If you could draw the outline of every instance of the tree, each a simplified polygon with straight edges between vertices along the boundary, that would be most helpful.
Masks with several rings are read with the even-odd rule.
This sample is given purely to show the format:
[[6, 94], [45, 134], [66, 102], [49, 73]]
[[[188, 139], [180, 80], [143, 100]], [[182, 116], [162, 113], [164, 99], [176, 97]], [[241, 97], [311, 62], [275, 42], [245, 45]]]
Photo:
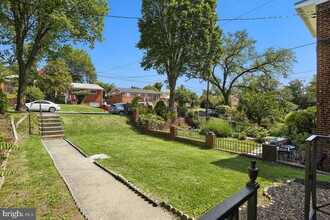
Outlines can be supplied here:
[[306, 132], [310, 134], [315, 127], [316, 113], [316, 107], [310, 107], [306, 109], [301, 111], [296, 111], [292, 112], [286, 116], [284, 121], [290, 135], [293, 135]]
[[277, 101], [277, 96], [274, 94], [270, 92], [271, 93], [265, 93], [249, 92], [251, 93], [246, 93], [241, 95], [242, 99], [240, 101], [240, 105], [241, 109], [245, 112], [247, 116], [251, 121], [255, 122], [260, 126], [264, 120], [269, 119], [277, 119], [279, 115], [279, 105]]
[[[27, 80], [31, 67], [35, 62], [37, 57], [43, 57], [49, 50], [58, 48], [68, 43], [76, 42], [89, 43], [92, 48], [96, 40], [102, 41], [102, 32], [104, 24], [104, 16], [108, 11], [108, 4], [106, 0], [90, 1], [92, 0], [76, 1], [61, 1], [29, 0], [2, 0], [0, 3], [0, 44], [12, 46], [6, 52], [10, 51], [12, 52], [19, 67], [19, 80], [16, 111], [25, 111], [25, 107], [27, 87]], [[29, 45], [28, 51], [24, 53], [24, 45]]]
[[156, 82], [156, 84], [155, 82], [153, 86], [158, 89], [158, 90], [160, 93], [163, 86], [163, 83], [159, 82]]
[[306, 88], [306, 93], [307, 101], [310, 107], [311, 106], [316, 106], [317, 87], [316, 84], [316, 74], [315, 74], [312, 79], [309, 83]]
[[114, 88], [115, 88], [115, 84], [114, 83], [108, 84], [110, 83], [106, 83], [99, 81], [97, 81], [96, 84], [97, 84], [104, 89], [103, 92], [103, 98], [105, 99], [107, 98], [107, 94]]
[[66, 62], [68, 68], [72, 78], [73, 82], [82, 83], [95, 83], [97, 79], [97, 74], [96, 76], [95, 68], [88, 53], [85, 50], [81, 49], [75, 49], [71, 46], [67, 46], [60, 49], [59, 53], [60, 55], [58, 58]]
[[[254, 74], [279, 75], [286, 76], [289, 71], [291, 70], [295, 57], [292, 50], [268, 48], [264, 53], [256, 53], [255, 46], [256, 41], [249, 38], [248, 33], [244, 30], [240, 31], [223, 35], [222, 40], [224, 49], [222, 53], [218, 55], [220, 57], [220, 61], [217, 65], [218, 69], [214, 67], [214, 71], [211, 72], [210, 82], [220, 90], [223, 96], [225, 105], [230, 105], [230, 96], [232, 93], [233, 89], [239, 86], [241, 78]], [[219, 73], [215, 72], [219, 69]]]
[[197, 103], [199, 99], [197, 95], [193, 92], [187, 89], [182, 85], [176, 90], [176, 94], [175, 101], [177, 101], [180, 107], [184, 107], [186, 103], [188, 103], [192, 106], [194, 106], [196, 102]]
[[26, 101], [29, 102], [31, 102], [37, 100], [43, 100], [45, 98], [45, 94], [40, 90], [41, 89], [35, 86], [31, 87], [29, 87], [27, 91]]
[[210, 56], [206, 56], [212, 50], [220, 45], [219, 41], [221, 33], [220, 28], [216, 26], [218, 18], [216, 12], [216, 0], [177, 0], [173, 1], [155, 0], [143, 0], [142, 5], [142, 18], [138, 21], [139, 30], [141, 33], [137, 47], [145, 51], [141, 65], [145, 70], [153, 68], [160, 74], [166, 74], [168, 86], [170, 91], [170, 97], [169, 106], [171, 110], [174, 106], [175, 94], [177, 79], [184, 75], [193, 75], [197, 72], [210, 67], [207, 66], [210, 61]]
[[308, 106], [307, 98], [306, 93], [306, 88], [304, 84], [304, 81], [297, 79], [290, 81], [288, 86], [286, 87], [290, 90], [293, 97], [292, 102], [302, 109], [306, 109]]
[[47, 65], [44, 68], [44, 74], [41, 75], [36, 84], [45, 94], [48, 99], [53, 100], [55, 99], [55, 93], [59, 91], [64, 91], [68, 90], [71, 86], [72, 80], [71, 76], [65, 62], [63, 61], [58, 60], [54, 61], [49, 61]]

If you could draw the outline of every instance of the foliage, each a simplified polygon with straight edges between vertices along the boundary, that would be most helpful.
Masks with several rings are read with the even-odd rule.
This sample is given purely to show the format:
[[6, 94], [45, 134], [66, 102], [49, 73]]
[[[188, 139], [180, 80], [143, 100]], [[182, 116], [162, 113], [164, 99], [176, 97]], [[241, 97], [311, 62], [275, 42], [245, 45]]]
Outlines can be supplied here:
[[306, 88], [304, 84], [304, 81], [297, 79], [290, 81], [288, 86], [286, 87], [290, 90], [293, 97], [292, 102], [297, 105], [299, 109], [306, 109], [308, 106], [307, 98], [306, 93]]
[[247, 136], [256, 138], [258, 137], [262, 138], [266, 136], [267, 136], [267, 130], [264, 128], [259, 126], [253, 125], [248, 127], [247, 126], [244, 131]]
[[218, 105], [220, 106], [216, 106], [215, 109], [216, 112], [220, 114], [219, 115], [221, 118], [228, 119], [232, 117], [233, 115], [233, 110], [230, 106], [226, 105]]
[[214, 70], [210, 78], [210, 82], [218, 88], [223, 96], [225, 105], [230, 105], [230, 97], [234, 88], [238, 87], [241, 78], [256, 74], [279, 75], [287, 76], [285, 75], [291, 70], [295, 57], [291, 50], [269, 48], [263, 53], [258, 54], [255, 49], [256, 41], [250, 38], [246, 30], [238, 31], [234, 33], [228, 33], [227, 35], [223, 35], [222, 40], [224, 44], [224, 52], [218, 55], [221, 59], [218, 64], [220, 72], [217, 74]]
[[293, 135], [301, 133], [312, 133], [312, 129], [315, 127], [316, 111], [316, 107], [310, 107], [305, 110], [292, 112], [286, 116], [284, 122], [288, 130], [288, 135]]
[[260, 126], [263, 121], [268, 120], [274, 120], [276, 121], [279, 116], [279, 104], [278, 104], [276, 95], [272, 93], [263, 93], [249, 92], [251, 93], [246, 93], [241, 95], [240, 105], [241, 109], [245, 112], [247, 116], [251, 121], [255, 122]]
[[155, 69], [160, 74], [165, 74], [167, 77], [167, 81], [170, 92], [170, 100], [169, 107], [173, 110], [174, 104], [176, 83], [178, 78], [184, 75], [192, 75], [203, 70], [208, 70], [212, 57], [211, 51], [218, 49], [220, 46], [220, 28], [215, 26], [218, 20], [216, 12], [216, 0], [181, 0], [177, 1], [147, 0], [142, 0], [142, 18], [138, 21], [139, 30], [141, 33], [137, 47], [145, 51], [143, 59], [141, 64], [144, 69]]
[[43, 100], [45, 97], [45, 95], [38, 87], [34, 86], [33, 87], [29, 87], [27, 91], [26, 100], [27, 102], [31, 102], [37, 100]]
[[77, 97], [77, 104], [81, 104], [84, 100], [88, 93], [88, 91], [86, 90], [81, 90], [77, 91], [74, 93]]
[[217, 137], [229, 137], [233, 131], [232, 127], [225, 121], [221, 119], [213, 118], [211, 120], [206, 123], [202, 125], [201, 132], [206, 133], [207, 131], [211, 131], [215, 133]]
[[100, 81], [96, 81], [96, 84], [103, 88], [104, 89], [103, 92], [103, 98], [106, 99], [109, 92], [114, 88], [115, 88], [115, 84], [114, 83], [108, 84], [110, 83], [105, 83]]
[[155, 130], [161, 129], [165, 122], [163, 118], [157, 115], [150, 113], [146, 114], [140, 114], [138, 122], [139, 127], [140, 126], [145, 127], [149, 125], [151, 129], [157, 129]]
[[315, 74], [312, 79], [309, 83], [306, 88], [306, 93], [307, 101], [309, 104], [309, 106], [316, 106], [317, 87], [316, 80], [317, 80], [316, 78], [316, 74]]
[[58, 91], [64, 91], [68, 90], [71, 86], [72, 79], [65, 62], [63, 61], [58, 60], [54, 61], [49, 61], [45, 67], [44, 68], [44, 74], [42, 74], [36, 84], [36, 86], [40, 88], [41, 91], [44, 91], [47, 98], [54, 101], [55, 99], [55, 92]]
[[197, 94], [185, 88], [184, 85], [181, 85], [176, 91], [175, 101], [178, 102], [179, 106], [181, 107], [185, 107], [188, 102], [192, 108], [193, 108], [198, 101], [199, 100]]
[[130, 107], [134, 110], [138, 108], [139, 107], [139, 103], [138, 103], [141, 97], [139, 96], [137, 96], [133, 98], [130, 104]]
[[161, 92], [157, 89], [159, 88], [156, 88], [156, 87], [152, 85], [147, 85], [149, 86], [146, 86], [142, 89], [148, 90], [152, 90], [157, 92]]
[[62, 48], [61, 47], [57, 54], [59, 54], [56, 58], [61, 60], [65, 62], [72, 78], [73, 82], [82, 83], [95, 83], [97, 79], [97, 74], [96, 76], [95, 68], [89, 55], [86, 50], [80, 49], [76, 49], [71, 46], [66, 46]]
[[166, 105], [164, 101], [158, 101], [155, 105], [154, 109], [156, 114], [159, 116], [164, 117], [162, 118], [166, 118], [164, 116], [168, 111]]
[[2, 89], [1, 91], [0, 89], [0, 114], [4, 114], [6, 112], [9, 105], [8, 101], [7, 96]]
[[[85, 1], [81, 4], [74, 1], [38, 1], [36, 0], [24, 1], [1, 0], [0, 3], [0, 45], [10, 45], [8, 49], [3, 50], [2, 57], [6, 57], [7, 61], [14, 58], [18, 65], [19, 69], [19, 81], [16, 111], [25, 111], [25, 106], [27, 87], [27, 80], [32, 69], [38, 59], [43, 58], [48, 55], [50, 50], [54, 50], [66, 44], [81, 42], [87, 44], [88, 42], [92, 48], [96, 40], [102, 41], [102, 34], [104, 23], [104, 16], [109, 12], [108, 4], [106, 0], [93, 1], [89, 0]], [[28, 49], [24, 50], [25, 45], [28, 45]]]

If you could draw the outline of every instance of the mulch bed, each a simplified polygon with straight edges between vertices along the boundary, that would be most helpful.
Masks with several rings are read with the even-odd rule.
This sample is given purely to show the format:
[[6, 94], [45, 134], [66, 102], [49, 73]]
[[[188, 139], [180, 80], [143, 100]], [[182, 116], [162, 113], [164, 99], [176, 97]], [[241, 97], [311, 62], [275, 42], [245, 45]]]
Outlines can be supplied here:
[[[300, 179], [295, 180], [287, 182], [282, 185], [268, 188], [267, 193], [271, 200], [270, 204], [264, 207], [258, 207], [258, 219], [273, 220], [288, 220], [303, 219], [304, 213], [304, 195], [305, 193], [304, 180]], [[317, 185], [317, 205], [324, 205], [330, 203], [330, 183], [320, 182]], [[240, 212], [240, 219], [246, 219], [246, 208], [242, 208]], [[318, 215], [324, 219], [330, 219], [330, 215], [324, 214], [318, 211]], [[330, 205], [320, 209], [330, 214]]]

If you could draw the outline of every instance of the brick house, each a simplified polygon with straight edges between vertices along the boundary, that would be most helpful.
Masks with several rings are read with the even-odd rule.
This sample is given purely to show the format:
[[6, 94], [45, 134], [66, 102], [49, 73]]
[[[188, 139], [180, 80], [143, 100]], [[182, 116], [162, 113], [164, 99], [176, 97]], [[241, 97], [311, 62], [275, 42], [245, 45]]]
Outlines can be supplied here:
[[136, 89], [124, 88], [113, 88], [108, 94], [108, 98], [111, 103], [127, 102], [131, 102], [134, 98], [138, 96], [141, 97], [139, 101], [140, 102], [151, 102], [154, 104], [161, 99], [160, 98], [161, 93], [157, 92], [153, 90]]
[[17, 100], [16, 96], [17, 92], [17, 88], [10, 82], [13, 80], [14, 80], [18, 78], [18, 75], [13, 75], [5, 77], [5, 82], [0, 83], [0, 91], [1, 89], [4, 93], [9, 94], [16, 97], [12, 97], [8, 98], [8, 101], [10, 106], [14, 106], [16, 104]]
[[77, 97], [75, 93], [82, 90], [88, 91], [88, 93], [85, 98], [84, 100], [84, 104], [93, 107], [101, 107], [103, 100], [103, 88], [96, 84], [75, 83], [74, 83], [71, 83], [71, 89], [66, 92], [62, 93], [65, 97], [65, 103], [70, 102], [73, 104], [77, 104]]
[[[330, 80], [330, 22], [330, 0], [303, 0], [295, 4], [296, 10], [312, 35], [317, 41], [317, 75], [317, 115], [316, 128], [314, 133], [318, 135], [324, 135], [328, 136], [330, 133]], [[327, 153], [327, 158], [324, 162], [324, 170], [330, 171], [330, 141], [324, 141], [320, 144], [317, 144], [317, 153]]]

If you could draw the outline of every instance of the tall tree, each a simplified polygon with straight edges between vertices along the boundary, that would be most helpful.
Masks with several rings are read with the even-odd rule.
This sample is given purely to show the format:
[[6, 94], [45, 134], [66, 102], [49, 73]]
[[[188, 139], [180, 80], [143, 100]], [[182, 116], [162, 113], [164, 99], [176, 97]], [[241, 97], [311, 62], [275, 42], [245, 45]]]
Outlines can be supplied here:
[[106, 83], [99, 81], [97, 81], [96, 84], [97, 84], [103, 88], [104, 89], [103, 92], [103, 98], [106, 99], [109, 92], [114, 88], [115, 88], [115, 84], [114, 83], [108, 84], [110, 83]]
[[176, 90], [176, 96], [175, 101], [177, 101], [178, 102], [180, 107], [183, 107], [187, 104], [185, 103], [189, 103], [191, 107], [195, 106], [195, 103], [198, 103], [199, 99], [196, 93], [193, 92], [186, 88], [182, 85]]
[[73, 82], [80, 83], [95, 83], [97, 79], [97, 75], [95, 71], [95, 68], [87, 51], [82, 49], [76, 49], [71, 46], [67, 46], [60, 49], [58, 55], [59, 53], [59, 57], [55, 57], [65, 61], [72, 77]]
[[312, 79], [308, 84], [306, 88], [306, 95], [309, 106], [316, 106], [316, 97], [317, 91], [316, 78], [316, 74], [314, 74]]
[[251, 93], [246, 93], [241, 96], [242, 98], [240, 101], [240, 106], [250, 120], [257, 123], [260, 126], [264, 120], [269, 119], [274, 119], [276, 120], [279, 116], [279, 105], [277, 101], [277, 96], [273, 93], [271, 92], [265, 93], [249, 92]]
[[308, 106], [307, 98], [306, 93], [306, 86], [304, 85], [304, 81], [299, 79], [295, 79], [290, 81], [288, 86], [287, 87], [291, 92], [293, 96], [292, 102], [297, 105], [300, 109], [306, 109]]
[[68, 69], [65, 62], [63, 61], [57, 60], [55, 61], [49, 61], [45, 67], [44, 68], [44, 72], [37, 81], [37, 87], [41, 89], [45, 94], [47, 98], [54, 101], [55, 99], [55, 93], [58, 91], [65, 91], [69, 89], [71, 85], [72, 79]]
[[194, 75], [199, 71], [206, 69], [210, 59], [210, 51], [215, 48], [219, 48], [219, 41], [221, 33], [220, 28], [216, 26], [218, 18], [216, 11], [216, 0], [175, 0], [171, 1], [159, 0], [143, 0], [142, 5], [142, 17], [138, 23], [139, 29], [141, 33], [137, 47], [144, 50], [144, 56], [141, 65], [145, 69], [156, 69], [159, 74], [166, 74], [168, 86], [170, 91], [170, 98], [169, 107], [173, 109], [174, 105], [176, 84], [178, 78], [184, 75]]
[[[68, 1], [28, 0], [0, 0], [0, 44], [9, 45], [11, 46], [10, 50], [14, 55], [19, 67], [19, 81], [16, 110], [21, 111], [25, 111], [25, 106], [27, 87], [27, 80], [30, 69], [35, 62], [37, 56], [41, 56], [49, 50], [62, 46], [67, 43], [78, 42], [89, 43], [92, 48], [96, 40], [103, 40], [102, 33], [104, 22], [104, 17], [108, 12], [108, 4], [106, 0], [97, 0], [99, 1], [87, 0], [80, 1], [72, 0]], [[25, 54], [24, 49], [24, 45], [30, 45], [29, 49]]]
[[220, 90], [224, 98], [224, 105], [230, 105], [230, 96], [234, 88], [238, 86], [243, 76], [247, 76], [253, 74], [263, 74], [272, 75], [276, 74], [286, 76], [291, 70], [295, 57], [292, 50], [268, 48], [264, 53], [256, 53], [255, 46], [256, 41], [249, 38], [248, 33], [245, 30], [223, 35], [222, 40], [224, 49], [222, 53], [218, 55], [220, 57], [220, 61], [216, 66], [220, 68], [214, 68], [215, 71], [211, 72], [210, 82]]

